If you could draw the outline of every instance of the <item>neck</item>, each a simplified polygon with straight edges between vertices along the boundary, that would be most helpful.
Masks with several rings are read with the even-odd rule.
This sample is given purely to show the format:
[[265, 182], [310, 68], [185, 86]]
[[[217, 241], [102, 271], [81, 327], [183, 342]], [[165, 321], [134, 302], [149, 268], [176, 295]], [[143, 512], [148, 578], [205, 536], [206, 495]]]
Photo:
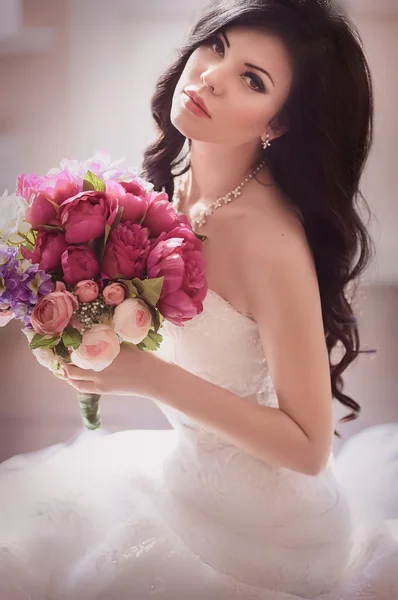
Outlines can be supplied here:
[[191, 167], [184, 196], [186, 206], [191, 206], [199, 202], [206, 206], [214, 201], [217, 197], [225, 195], [241, 183], [244, 179], [262, 160], [257, 147], [228, 147], [200, 142], [192, 141], [190, 156]]

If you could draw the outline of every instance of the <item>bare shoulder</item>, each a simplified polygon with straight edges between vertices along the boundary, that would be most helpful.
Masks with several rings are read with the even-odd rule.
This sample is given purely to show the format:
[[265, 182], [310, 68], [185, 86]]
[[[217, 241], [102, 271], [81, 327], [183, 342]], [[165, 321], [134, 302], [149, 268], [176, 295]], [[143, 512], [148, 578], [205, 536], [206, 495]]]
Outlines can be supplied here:
[[307, 292], [311, 292], [312, 300], [317, 302], [318, 284], [313, 259], [302, 221], [277, 190], [269, 188], [266, 194], [260, 188], [215, 213], [209, 221], [209, 242], [207, 246], [209, 261], [208, 273], [211, 287], [215, 289], [240, 311], [258, 317], [257, 303], [264, 301], [266, 295], [273, 292], [278, 297], [282, 294], [291, 294], [297, 286], [304, 287]]
[[[216, 224], [217, 230], [218, 245], [226, 248], [237, 268], [247, 270], [248, 261], [262, 262], [270, 268], [281, 266], [287, 261], [292, 268], [296, 265], [305, 263], [309, 266], [313, 265], [312, 253], [306, 236], [304, 226], [299, 216], [287, 202], [275, 191], [268, 194], [267, 202], [260, 194], [254, 194], [241, 203], [236, 202], [235, 206], [226, 207], [230, 212]], [[244, 273], [237, 273], [238, 277]]]

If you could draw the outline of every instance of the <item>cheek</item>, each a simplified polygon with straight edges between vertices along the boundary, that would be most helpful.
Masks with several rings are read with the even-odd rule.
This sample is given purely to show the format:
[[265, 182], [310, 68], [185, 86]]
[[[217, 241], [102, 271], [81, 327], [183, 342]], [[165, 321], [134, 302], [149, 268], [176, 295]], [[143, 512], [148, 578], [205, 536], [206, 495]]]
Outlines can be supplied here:
[[224, 119], [228, 119], [228, 126], [237, 133], [241, 130], [243, 137], [249, 138], [262, 133], [265, 125], [269, 120], [270, 116], [269, 108], [264, 101], [254, 98], [250, 98], [251, 93], [248, 93], [248, 98], [246, 94], [240, 95], [239, 101], [234, 101], [224, 113]]
[[192, 54], [186, 64], [178, 82], [176, 88], [175, 92], [180, 92], [189, 84], [196, 83], [195, 78], [195, 73], [196, 69], [195, 66], [196, 61], [194, 56]]

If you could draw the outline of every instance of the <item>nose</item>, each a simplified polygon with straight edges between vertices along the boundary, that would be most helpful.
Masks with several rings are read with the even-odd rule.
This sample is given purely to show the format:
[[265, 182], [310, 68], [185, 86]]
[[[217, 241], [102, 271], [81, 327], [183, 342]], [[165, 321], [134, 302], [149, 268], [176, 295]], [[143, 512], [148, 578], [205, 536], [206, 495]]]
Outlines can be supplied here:
[[[214, 68], [208, 69], [201, 74], [200, 79], [203, 85], [209, 88], [210, 88], [213, 93], [220, 87], [218, 81], [219, 83], [219, 79], [217, 76], [217, 68], [213, 67]], [[216, 83], [217, 80], [217, 85]]]

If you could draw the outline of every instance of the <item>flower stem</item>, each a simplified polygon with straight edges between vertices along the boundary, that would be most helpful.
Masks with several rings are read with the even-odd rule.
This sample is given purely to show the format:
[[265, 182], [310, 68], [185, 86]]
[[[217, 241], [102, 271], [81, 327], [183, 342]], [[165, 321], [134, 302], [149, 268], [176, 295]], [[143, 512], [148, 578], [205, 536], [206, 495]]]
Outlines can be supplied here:
[[100, 394], [78, 392], [78, 398], [80, 406], [80, 410], [82, 421], [85, 427], [90, 430], [94, 430], [100, 428], [101, 422], [100, 417], [99, 406]]

